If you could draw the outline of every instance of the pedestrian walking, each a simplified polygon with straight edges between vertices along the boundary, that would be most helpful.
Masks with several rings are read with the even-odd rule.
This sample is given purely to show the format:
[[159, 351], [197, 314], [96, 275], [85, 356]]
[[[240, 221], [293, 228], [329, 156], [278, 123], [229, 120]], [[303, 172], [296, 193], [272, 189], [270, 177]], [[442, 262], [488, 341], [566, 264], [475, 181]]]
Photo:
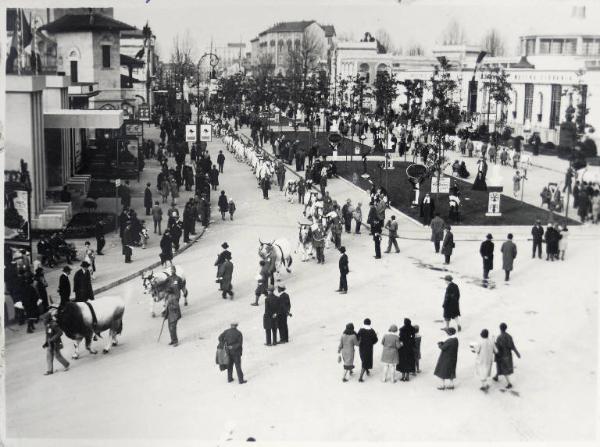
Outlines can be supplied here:
[[444, 229], [444, 235], [441, 252], [444, 256], [444, 264], [447, 265], [450, 263], [450, 259], [454, 249], [455, 245], [453, 238], [453, 234], [451, 231], [450, 225], [446, 225]]
[[521, 180], [525, 177], [523, 176], [522, 176], [518, 170], [517, 170], [514, 175], [512, 180], [513, 182], [513, 195], [516, 199], [517, 198], [521, 188]]
[[42, 313], [46, 313], [49, 309], [49, 298], [47, 292], [48, 283], [47, 282], [44, 275], [44, 271], [42, 267], [39, 267], [35, 269], [33, 280], [33, 285], [41, 302], [41, 309]]
[[241, 360], [243, 348], [243, 335], [237, 328], [239, 323], [235, 321], [231, 323], [230, 328], [221, 333], [218, 339], [218, 348], [223, 349], [227, 352], [228, 356], [227, 375], [229, 383], [233, 382], [233, 369], [235, 365], [236, 374], [237, 374], [239, 384], [243, 384], [247, 382], [244, 378], [244, 376], [241, 365]]
[[259, 306], [259, 299], [261, 295], [267, 296], [268, 291], [267, 284], [268, 286], [269, 274], [268, 267], [267, 263], [263, 260], [259, 261], [260, 270], [257, 276], [257, 286], [255, 290], [255, 302], [250, 304], [254, 306]]
[[353, 218], [355, 221], [355, 234], [361, 234], [360, 229], [362, 222], [362, 208], [361, 210], [362, 203], [358, 202], [356, 207], [353, 212]]
[[502, 375], [505, 377], [507, 383], [506, 388], [509, 389], [513, 387], [508, 377], [514, 373], [512, 353], [513, 351], [519, 359], [521, 356], [514, 344], [512, 336], [506, 332], [507, 326], [504, 322], [499, 325], [500, 330], [500, 334], [495, 341], [497, 352], [495, 359], [496, 363], [496, 374], [493, 378], [494, 381], [498, 381], [498, 377]]
[[445, 327], [443, 330], [447, 332], [451, 329], [449, 325], [451, 320], [456, 321], [458, 332], [461, 328], [459, 319], [460, 315], [460, 309], [459, 305], [460, 293], [459, 288], [453, 281], [452, 275], [446, 275], [444, 279], [447, 285], [444, 298], [443, 307], [443, 316], [445, 323]]
[[392, 215], [390, 219], [385, 226], [388, 230], [388, 244], [387, 249], [385, 253], [391, 253], [392, 244], [394, 246], [396, 253], [400, 253], [400, 249], [399, 249], [397, 241], [398, 233], [397, 234], [398, 228], [398, 224], [395, 215]]
[[359, 382], [363, 382], [363, 379], [365, 372], [368, 377], [370, 375], [370, 371], [373, 367], [373, 346], [377, 343], [378, 339], [376, 332], [371, 327], [371, 319], [365, 318], [363, 323], [363, 327], [358, 331], [357, 335], [359, 347], [359, 353], [361, 361], [361, 372], [359, 378]]
[[225, 161], [225, 157], [222, 151], [223, 150], [219, 150], [219, 153], [217, 157], [217, 161], [219, 173], [223, 173], [224, 172], [223, 170]]
[[559, 252], [560, 258], [563, 262], [564, 261], [565, 253], [568, 247], [568, 235], [569, 235], [567, 226], [566, 225], [566, 224], [561, 227], [560, 233], [559, 246]]
[[89, 270], [90, 264], [84, 260], [81, 264], [81, 268], [75, 273], [74, 278], [74, 285], [75, 301], [80, 302], [84, 302], [90, 300], [94, 300], [94, 296], [92, 287], [91, 282], [91, 274]]
[[351, 199], [347, 199], [341, 210], [342, 214], [342, 218], [344, 222], [345, 232], [347, 233], [351, 233], [351, 228], [353, 212], [353, 208], [351, 203]]
[[230, 260], [232, 257], [232, 253], [228, 250], [229, 246], [227, 242], [225, 242], [221, 244], [222, 251], [218, 254], [216, 261], [213, 265], [217, 267], [217, 271], [221, 265], [228, 259]]
[[380, 260], [381, 256], [381, 235], [383, 223], [376, 217], [371, 225], [371, 230], [373, 237], [375, 253], [375, 258]]
[[71, 289], [71, 285], [69, 275], [71, 272], [71, 267], [67, 265], [63, 267], [63, 270], [59, 278], [59, 284], [57, 292], [58, 292], [60, 299], [60, 307], [64, 306], [66, 303], [70, 302]]
[[103, 255], [102, 251], [105, 245], [104, 228], [104, 221], [101, 219], [99, 219], [95, 226], [95, 236], [97, 249], [96, 250], [96, 254], [99, 255]]
[[325, 240], [325, 232], [322, 225], [321, 221], [318, 222], [311, 227], [313, 239], [313, 246], [316, 250], [317, 264], [324, 264], [325, 262], [324, 252]]
[[485, 282], [488, 279], [489, 273], [493, 268], [493, 260], [494, 244], [492, 241], [493, 238], [491, 234], [487, 234], [486, 240], [481, 243], [480, 250], [480, 254], [482, 258], [483, 262], [483, 276]]
[[268, 193], [271, 188], [271, 181], [269, 176], [267, 174], [261, 181], [260, 186], [261, 184], [261, 189], [263, 193], [263, 199], [268, 200], [269, 198]]
[[267, 289], [268, 293], [267, 297], [265, 300], [265, 309], [263, 317], [263, 328], [265, 329], [266, 339], [265, 346], [273, 346], [277, 345], [277, 331], [278, 327], [277, 320], [277, 316], [280, 310], [279, 307], [279, 297], [274, 294], [274, 285], [269, 285]]
[[61, 351], [63, 347], [61, 338], [63, 333], [54, 317], [49, 313], [45, 313], [43, 316], [45, 327], [45, 333], [46, 339], [42, 347], [46, 349], [47, 369], [44, 375], [51, 375], [54, 371], [54, 359], [58, 360], [64, 367], [64, 371], [68, 371], [70, 365], [68, 361], [62, 356]]
[[22, 277], [21, 282], [20, 293], [17, 295], [21, 297], [21, 303], [27, 319], [27, 333], [33, 333], [35, 329], [35, 324], [39, 319], [39, 311], [38, 302], [40, 298], [36, 290], [33, 285], [33, 279], [31, 274], [28, 270]]
[[404, 320], [404, 324], [400, 329], [399, 334], [399, 338], [401, 345], [398, 351], [399, 355], [396, 370], [402, 374], [400, 381], [409, 381], [409, 374], [415, 372], [415, 355], [414, 351], [415, 341], [415, 331], [410, 319], [406, 318]]
[[394, 384], [396, 382], [395, 373], [395, 368], [398, 362], [399, 350], [401, 343], [397, 334], [399, 328], [394, 324], [392, 324], [389, 329], [382, 339], [382, 343], [383, 347], [381, 359], [382, 363], [384, 363], [384, 368], [382, 377], [382, 381], [385, 383], [391, 370], [391, 378]]
[[306, 184], [305, 180], [301, 178], [298, 182], [297, 188], [298, 196], [298, 203], [303, 205], [305, 204]]
[[348, 257], [346, 253], [346, 249], [344, 245], [339, 248], [341, 255], [339, 259], [338, 265], [340, 273], [339, 286], [336, 291], [342, 294], [346, 294], [348, 290], [347, 280], [347, 276], [349, 272], [349, 264]]
[[211, 170], [210, 171], [209, 175], [210, 179], [210, 183], [212, 187], [213, 188], [211, 189], [216, 191], [219, 184], [219, 171], [216, 166], [217, 165], [213, 165]]
[[166, 175], [165, 175], [162, 182], [161, 183], [161, 189], [162, 203], [168, 203], [168, 198], [170, 191], [171, 185]]
[[119, 193], [121, 200], [121, 205], [126, 208], [129, 208], [131, 203], [131, 193], [128, 180], [126, 180], [124, 184], [120, 186], [120, 190]]
[[220, 289], [222, 292], [222, 298], [227, 300], [227, 295], [229, 295], [231, 300], [233, 300], [234, 294], [232, 287], [232, 283], [233, 265], [229, 257], [225, 258], [224, 262], [219, 265], [217, 275], [217, 280], [220, 284]]
[[290, 298], [286, 290], [286, 285], [281, 283], [277, 286], [279, 294], [279, 304], [280, 308], [277, 317], [278, 328], [280, 336], [280, 343], [289, 343], [289, 335], [287, 319], [292, 316], [291, 312], [291, 307]]
[[170, 233], [167, 229], [164, 233], [161, 239], [160, 244], [161, 251], [160, 256], [161, 265], [164, 266], [167, 261], [172, 265], [173, 254], [173, 250], [172, 241], [170, 235]]
[[[448, 335], [447, 340], [438, 342], [438, 345], [440, 352], [436, 366], [433, 374], [442, 380], [442, 384], [436, 389], [441, 390], [449, 389], [453, 391], [454, 387], [453, 379], [454, 380], [456, 376], [457, 355], [459, 343], [455, 335], [457, 331], [453, 328], [449, 328], [447, 333]], [[450, 384], [446, 387], [446, 380], [450, 380]]]
[[471, 349], [476, 355], [476, 374], [481, 383], [480, 391], [481, 390], [485, 392], [489, 389], [489, 380], [491, 376], [491, 370], [495, 355], [497, 352], [494, 342], [489, 337], [489, 333], [487, 329], [483, 329], [480, 334], [480, 338], [479, 342], [472, 345]]
[[122, 253], [125, 257], [124, 262], [127, 263], [131, 263], [132, 261], [131, 259], [133, 250], [132, 249], [133, 241], [132, 228], [129, 222], [125, 227], [121, 241], [122, 243]]
[[147, 183], [146, 186], [144, 193], [144, 206], [146, 211], [146, 215], [150, 215], [153, 201], [152, 200], [152, 193], [150, 188], [151, 184], [152, 183]]
[[228, 207], [229, 205], [227, 197], [225, 194], [225, 191], [222, 190], [218, 200], [218, 205], [222, 218], [222, 220], [225, 220], [225, 216], [228, 211]]
[[353, 375], [355, 347], [359, 345], [358, 339], [352, 323], [348, 323], [341, 337], [338, 349], [339, 356], [338, 361], [343, 361], [344, 371], [343, 382], [348, 382], [347, 374]]
[[432, 231], [431, 236], [431, 240], [434, 244], [435, 252], [439, 254], [440, 248], [440, 243], [443, 239], [444, 235], [444, 231], [445, 225], [444, 220], [439, 216], [441, 215], [436, 211], [435, 215], [430, 224], [431, 230]]
[[414, 340], [415, 344], [414, 346], [415, 364], [415, 373], [420, 373], [421, 345], [421, 340], [422, 340], [420, 332], [419, 334], [420, 329], [418, 324], [413, 326], [415, 332], [415, 336]]
[[[341, 238], [343, 229], [340, 217], [336, 215], [333, 219], [330, 229], [333, 241], [336, 248], [339, 249], [341, 246]], [[339, 207], [337, 209], [339, 212]]]
[[228, 203], [228, 209], [231, 222], [233, 219], [233, 217], [236, 210], [236, 206], [233, 199], [230, 196]]
[[513, 240], [513, 236], [511, 232], [507, 236], [507, 241], [505, 241], [501, 247], [501, 251], [503, 259], [503, 269], [505, 272], [505, 281], [509, 281], [510, 273], [513, 269], [514, 260], [517, 255], [517, 247]]
[[537, 249], [538, 256], [541, 260], [542, 248], [542, 243], [544, 234], [544, 230], [542, 226], [540, 220], [536, 220], [535, 225], [531, 228], [532, 242], [533, 240], [532, 247], [532, 258], [535, 258], [536, 251]]
[[168, 294], [166, 300], [166, 305], [162, 315], [164, 319], [168, 321], [168, 326], [171, 340], [169, 344], [170, 345], [175, 347], [178, 346], [178, 341], [177, 326], [178, 322], [181, 317], [181, 313], [179, 303], [179, 299], [175, 292], [174, 286], [169, 286]]

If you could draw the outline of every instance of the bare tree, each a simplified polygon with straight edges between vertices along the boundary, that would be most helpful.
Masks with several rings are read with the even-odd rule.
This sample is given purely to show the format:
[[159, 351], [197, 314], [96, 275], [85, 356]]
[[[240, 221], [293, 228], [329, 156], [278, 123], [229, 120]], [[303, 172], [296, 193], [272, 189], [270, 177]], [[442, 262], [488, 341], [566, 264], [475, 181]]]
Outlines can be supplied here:
[[422, 46], [414, 43], [409, 46], [407, 50], [407, 54], [410, 56], [422, 56], [426, 53], [425, 52]]
[[465, 32], [463, 28], [456, 19], [452, 19], [448, 24], [444, 30], [441, 35], [440, 40], [443, 45], [458, 45], [466, 43], [466, 36]]
[[193, 64], [196, 51], [195, 44], [188, 29], [181, 35], [178, 33], [173, 37], [171, 53], [171, 64]]
[[307, 79], [314, 73], [318, 66], [324, 51], [324, 43], [315, 33], [308, 30], [304, 32], [304, 34], [299, 46], [288, 48], [288, 68], [287, 73], [288, 77], [291, 81], [291, 96], [297, 103], [304, 102], [307, 83]]
[[499, 31], [494, 28], [490, 28], [486, 33], [483, 38], [482, 43], [483, 48], [485, 49], [490, 56], [503, 56], [505, 52], [505, 46], [504, 41]]
[[377, 30], [374, 36], [380, 44], [385, 50], [386, 53], [392, 53], [396, 51], [396, 47], [393, 42], [388, 32], [385, 29], [381, 28]]

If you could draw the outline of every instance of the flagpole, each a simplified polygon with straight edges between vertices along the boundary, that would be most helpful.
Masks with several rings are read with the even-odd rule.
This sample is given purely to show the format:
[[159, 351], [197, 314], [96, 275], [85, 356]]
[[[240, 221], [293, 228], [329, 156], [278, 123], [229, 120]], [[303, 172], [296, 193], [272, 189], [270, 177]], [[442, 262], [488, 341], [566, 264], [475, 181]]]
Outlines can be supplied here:
[[22, 63], [22, 59], [21, 61], [22, 55], [22, 10], [18, 8], [17, 13], [16, 31], [17, 33], [17, 71], [18, 75], [21, 75]]

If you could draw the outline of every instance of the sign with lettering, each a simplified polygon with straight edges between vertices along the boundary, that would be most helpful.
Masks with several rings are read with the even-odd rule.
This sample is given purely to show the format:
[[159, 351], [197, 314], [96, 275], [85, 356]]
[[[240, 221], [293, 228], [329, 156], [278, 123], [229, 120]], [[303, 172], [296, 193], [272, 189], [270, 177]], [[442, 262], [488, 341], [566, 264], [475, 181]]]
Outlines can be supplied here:
[[500, 192], [489, 192], [488, 205], [488, 211], [485, 216], [501, 216], [500, 207], [501, 196]]
[[212, 140], [212, 125], [208, 124], [201, 124], [200, 127], [200, 141], [211, 142]]
[[197, 125], [194, 124], [190, 125], [186, 125], [185, 130], [185, 141], [188, 142], [195, 142], [196, 140], [196, 126]]
[[434, 193], [438, 193], [449, 194], [450, 190], [450, 178], [448, 177], [441, 177], [439, 180], [439, 192], [438, 189], [438, 178], [439, 177], [436, 176], [432, 177], [431, 188], [431, 192]]

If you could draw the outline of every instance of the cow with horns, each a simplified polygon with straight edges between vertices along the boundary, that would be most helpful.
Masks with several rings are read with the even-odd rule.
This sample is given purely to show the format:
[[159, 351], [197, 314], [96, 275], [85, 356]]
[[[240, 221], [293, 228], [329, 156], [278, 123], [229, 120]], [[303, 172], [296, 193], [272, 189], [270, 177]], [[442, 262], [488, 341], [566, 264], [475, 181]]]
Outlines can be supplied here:
[[151, 303], [151, 313], [152, 317], [155, 317], [157, 313], [155, 307], [158, 303], [162, 302], [163, 311], [166, 304], [166, 299], [168, 291], [169, 279], [174, 275], [179, 278], [179, 287], [180, 287], [184, 297], [184, 305], [187, 306], [188, 304], [187, 298], [188, 294], [185, 275], [181, 266], [177, 265], [173, 265], [169, 269], [156, 273], [152, 270], [142, 273], [142, 281], [144, 289], [144, 294], [150, 293], [152, 298]]
[[292, 251], [291, 246], [288, 240], [283, 238], [280, 238], [271, 242], [263, 242], [259, 239], [259, 246], [258, 253], [261, 258], [266, 261], [270, 268], [270, 274], [277, 274], [277, 280], [279, 280], [280, 271], [281, 267], [284, 267], [288, 273], [291, 273], [291, 267], [293, 260], [291, 255]]
[[57, 323], [66, 336], [74, 341], [75, 350], [72, 356], [73, 360], [79, 358], [79, 348], [81, 341], [85, 339], [85, 347], [92, 354], [98, 354], [91, 346], [92, 339], [102, 338], [101, 333], [108, 330], [109, 332], [103, 352], [105, 354], [109, 352], [111, 347], [118, 345], [117, 336], [122, 332], [124, 309], [124, 302], [120, 296], [107, 296], [96, 300], [81, 302], [69, 302], [57, 308], [56, 315]]

